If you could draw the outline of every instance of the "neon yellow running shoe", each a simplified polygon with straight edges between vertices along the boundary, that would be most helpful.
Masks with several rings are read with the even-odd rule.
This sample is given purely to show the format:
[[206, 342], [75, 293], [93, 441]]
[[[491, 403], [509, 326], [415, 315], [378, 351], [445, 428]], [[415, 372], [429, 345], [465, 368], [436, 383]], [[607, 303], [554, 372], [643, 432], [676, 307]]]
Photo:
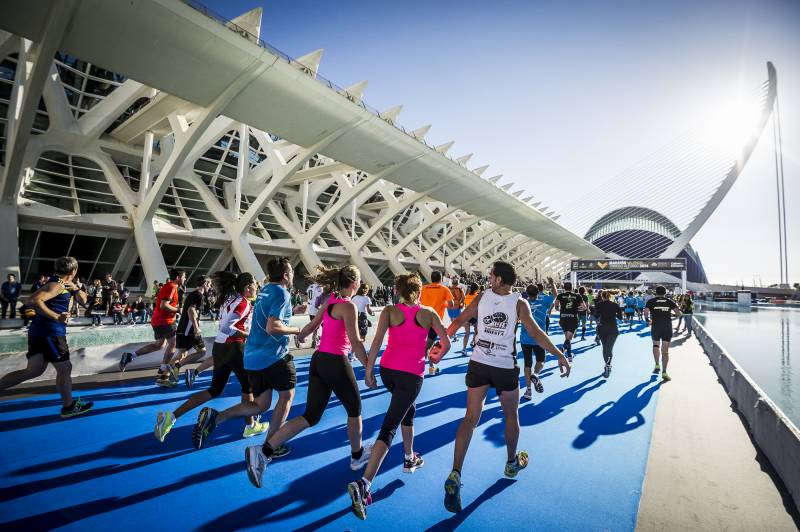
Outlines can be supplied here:
[[267, 432], [269, 427], [269, 422], [260, 422], [260, 416], [257, 416], [254, 420], [253, 425], [246, 425], [243, 434], [243, 438], [249, 438]]
[[527, 467], [529, 459], [527, 451], [519, 451], [516, 455], [514, 461], [506, 463], [505, 470], [505, 476], [509, 478], [515, 478], [519, 471]]
[[170, 431], [176, 421], [176, 420], [172, 412], [159, 412], [154, 430], [154, 435], [162, 444], [166, 436]]
[[666, 382], [671, 381], [671, 377], [665, 372], [662, 372], [662, 381]]

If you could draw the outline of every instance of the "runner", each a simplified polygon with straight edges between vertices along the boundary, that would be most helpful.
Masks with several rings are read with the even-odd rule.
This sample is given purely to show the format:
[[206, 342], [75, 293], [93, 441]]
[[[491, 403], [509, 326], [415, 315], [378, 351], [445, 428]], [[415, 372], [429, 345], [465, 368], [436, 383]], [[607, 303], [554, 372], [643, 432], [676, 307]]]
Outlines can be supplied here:
[[[211, 283], [210, 279], [205, 276], [199, 276], [196, 283], [196, 289], [187, 296], [184, 302], [176, 333], [176, 349], [175, 354], [170, 364], [169, 384], [176, 385], [180, 368], [205, 356], [206, 349], [201, 330], [199, 320], [203, 312], [205, 294]], [[187, 368], [184, 375], [187, 387], [192, 388], [197, 374], [213, 366], [213, 357], [208, 357], [201, 362], [197, 368]], [[190, 356], [189, 353], [191, 349], [196, 350]]]
[[561, 352], [553, 344], [532, 318], [529, 305], [520, 300], [519, 294], [511, 290], [517, 278], [513, 266], [504, 262], [495, 262], [489, 274], [489, 288], [468, 307], [448, 328], [448, 333], [457, 330], [467, 319], [478, 317], [478, 340], [469, 362], [465, 380], [467, 387], [467, 412], [457, 431], [452, 471], [445, 482], [445, 508], [453, 513], [461, 511], [461, 471], [472, 434], [479, 421], [484, 402], [489, 388], [493, 386], [498, 394], [505, 420], [505, 434], [507, 450], [507, 461], [505, 465], [505, 476], [513, 479], [528, 463], [528, 454], [524, 451], [517, 452], [519, 433], [518, 407], [519, 403], [519, 369], [516, 363], [516, 353], [512, 350], [514, 326], [519, 318], [531, 337], [548, 351], [558, 356], [558, 363], [563, 378], [569, 375], [570, 365]]
[[361, 400], [354, 372], [346, 356], [352, 348], [360, 362], [366, 367], [367, 359], [363, 344], [358, 334], [356, 308], [351, 299], [360, 285], [361, 274], [355, 266], [349, 265], [341, 268], [330, 268], [320, 267], [313, 278], [315, 282], [331, 290], [332, 294], [313, 321], [305, 326], [299, 334], [301, 342], [323, 323], [323, 331], [318, 350], [311, 356], [305, 413], [288, 421], [266, 440], [263, 445], [247, 447], [245, 455], [248, 477], [254, 486], [261, 488], [263, 472], [280, 446], [306, 429], [319, 423], [333, 392], [347, 412], [347, 431], [351, 446], [350, 466], [352, 470], [360, 470], [367, 462], [372, 447], [362, 445], [362, 431]]
[[[421, 292], [420, 301], [422, 305], [433, 308], [441, 320], [444, 320], [445, 309], [450, 309], [454, 308], [453, 301], [453, 296], [449, 289], [441, 283], [442, 279], [442, 273], [434, 270], [431, 274], [431, 283], [423, 286]], [[426, 351], [430, 350], [437, 338], [436, 333], [432, 328], [429, 333]], [[440, 370], [432, 360], [429, 360], [429, 375], [434, 375], [438, 374]]]
[[[526, 388], [523, 398], [529, 401], [532, 397], [531, 386], [539, 393], [543, 393], [544, 389], [539, 376], [545, 361], [545, 351], [529, 333], [524, 326], [520, 333], [520, 341], [524, 359], [524, 369]], [[547, 313], [552, 305], [558, 292], [553, 279], [549, 277], [548, 281], [554, 295], [546, 294], [542, 284], [528, 286], [526, 292], [528, 296], [527, 303], [530, 307], [534, 320], [539, 328], [544, 330]], [[533, 354], [536, 358], [535, 368], [533, 366]]]
[[[236, 375], [242, 390], [241, 402], [253, 402], [251, 386], [243, 364], [244, 343], [249, 333], [252, 314], [249, 300], [256, 292], [256, 284], [252, 275], [248, 273], [237, 274], [225, 271], [218, 271], [212, 276], [217, 292], [224, 303], [221, 307], [219, 330], [212, 349], [214, 368], [211, 384], [208, 390], [197, 392], [192, 395], [173, 412], [159, 412], [154, 429], [154, 436], [162, 443], [174, 424], [181, 416], [204, 403], [221, 395], [232, 372]], [[192, 434], [193, 444], [197, 450], [202, 447], [206, 434], [202, 429], [208, 408], [202, 410]], [[249, 437], [266, 432], [268, 425], [256, 418], [249, 420], [242, 437]]]
[[[250, 401], [243, 401], [221, 412], [206, 407], [200, 413], [197, 430], [205, 441], [215, 428], [230, 418], [257, 416], [271, 407], [273, 389], [278, 392], [278, 401], [273, 411], [267, 438], [275, 434], [285, 422], [294, 397], [297, 380], [293, 358], [288, 349], [288, 335], [299, 334], [300, 328], [288, 326], [294, 310], [300, 312], [306, 310], [301, 304], [292, 309], [290, 290], [294, 273], [288, 257], [271, 259], [267, 265], [268, 282], [259, 293], [253, 311], [253, 324], [245, 346], [244, 365], [255, 399]], [[278, 458], [289, 454], [290, 448], [284, 445], [275, 449], [272, 458]]]
[[[323, 294], [323, 287], [313, 281], [307, 290], [307, 300], [309, 321], [313, 322], [318, 312], [321, 305], [321, 297]], [[315, 330], [312, 336], [311, 348], [316, 350], [319, 337], [317, 330]], [[300, 348], [300, 341], [299, 336], [295, 336], [295, 341], [296, 347]]]
[[370, 487], [391, 445], [397, 429], [400, 424], [405, 455], [403, 473], [412, 473], [424, 464], [422, 457], [413, 451], [415, 400], [421, 390], [425, 368], [426, 345], [428, 330], [434, 329], [441, 340], [441, 348], [434, 347], [429, 356], [437, 362], [450, 348], [449, 338], [440, 319], [433, 309], [419, 305], [421, 281], [417, 274], [405, 274], [395, 277], [395, 287], [402, 301], [397, 305], [386, 307], [381, 313], [369, 354], [365, 380], [368, 387], [377, 387], [374, 374], [374, 366], [388, 329], [389, 340], [380, 362], [380, 373], [382, 381], [391, 394], [390, 403], [363, 476], [347, 486], [352, 503], [352, 511], [362, 520], [366, 519], [366, 507], [372, 502]]
[[594, 321], [595, 309], [594, 311], [595, 303], [595, 295], [592, 288], [587, 288], [588, 308], [588, 318], [590, 327], [594, 325]]
[[671, 380], [667, 372], [667, 367], [669, 359], [669, 347], [672, 335], [671, 318], [673, 313], [679, 320], [682, 314], [674, 301], [666, 296], [666, 288], [659, 285], [656, 289], [656, 295], [647, 302], [644, 311], [645, 320], [649, 320], [652, 313], [651, 334], [653, 345], [653, 354], [655, 362], [653, 374], [658, 374], [662, 369], [659, 363], [659, 356], [663, 365], [662, 379], [667, 381]]
[[154, 302], [151, 323], [156, 341], [138, 349], [134, 352], [123, 352], [119, 363], [120, 371], [124, 371], [129, 363], [138, 356], [156, 351], [164, 347], [164, 353], [161, 364], [156, 377], [156, 384], [170, 386], [170, 376], [174, 382], [178, 378], [169, 365], [175, 346], [175, 340], [176, 330], [175, 317], [179, 309], [179, 288], [185, 283], [186, 274], [183, 270], [174, 269], [170, 271], [170, 280], [159, 290]]
[[56, 388], [62, 398], [61, 418], [67, 418], [87, 413], [93, 406], [93, 402], [85, 402], [80, 398], [72, 399], [72, 387], [70, 354], [66, 337], [66, 324], [69, 319], [68, 308], [73, 297], [85, 306], [87, 294], [73, 282], [78, 270], [78, 261], [72, 257], [62, 257], [55, 260], [54, 273], [43, 286], [34, 292], [26, 302], [26, 308], [36, 312], [28, 331], [27, 367], [22, 370], [13, 371], [0, 379], [0, 391], [40, 376], [46, 369], [48, 364], [52, 364], [56, 372]]
[[[362, 284], [357, 295], [352, 298], [352, 302], [356, 305], [358, 315], [357, 319], [359, 334], [363, 341], [366, 338], [370, 324], [368, 316], [374, 316], [373, 310], [371, 309], [372, 301], [368, 295], [369, 291], [369, 285]], [[347, 355], [351, 363], [354, 362], [355, 358], [352, 352]]]
[[692, 336], [693, 328], [693, 314], [694, 304], [690, 294], [684, 294], [681, 300], [681, 311], [684, 323], [684, 329], [688, 337]]
[[585, 335], [587, 318], [590, 302], [584, 286], [580, 286], [578, 289], [578, 293], [584, 303], [583, 310], [579, 310], [577, 314], [579, 322], [581, 326], [581, 341], [585, 340]]
[[643, 321], [643, 312], [645, 301], [641, 291], [637, 291], [635, 301], [636, 299], [636, 313], [638, 321]]
[[[462, 355], [467, 357], [467, 347], [470, 335], [470, 328], [474, 326], [475, 335], [477, 335], [477, 319], [473, 317], [469, 320], [464, 322], [465, 334], [463, 340], [463, 347], [461, 351]], [[477, 296], [479, 292], [479, 287], [477, 283], [471, 282], [467, 293], [464, 297], [464, 305], [466, 309]], [[473, 339], [471, 345], [474, 348], [475, 337], [473, 335]]]
[[595, 304], [598, 323], [597, 328], [597, 335], [603, 346], [604, 371], [603, 378], [609, 378], [611, 372], [613, 353], [613, 346], [618, 336], [617, 319], [623, 320], [622, 310], [617, 303], [613, 301], [610, 292], [606, 290], [602, 290], [599, 295], [600, 300]]
[[[451, 322], [461, 314], [465, 304], [465, 298], [463, 290], [460, 286], [458, 277], [454, 277], [451, 282], [451, 286], [448, 287], [453, 297], [453, 306], [446, 309]], [[451, 338], [451, 341], [455, 341], [456, 335]]]
[[631, 289], [627, 294], [624, 299], [624, 307], [625, 321], [627, 321], [629, 325], [629, 329], [632, 327], [636, 308], [636, 300]]
[[572, 363], [573, 359], [571, 345], [571, 341], [577, 328], [578, 320], [578, 312], [585, 309], [585, 303], [580, 295], [572, 292], [572, 286], [571, 282], [564, 282], [564, 291], [560, 293], [555, 297], [554, 308], [558, 309], [560, 314], [559, 324], [562, 329], [565, 339], [563, 345], [567, 353], [567, 360]]

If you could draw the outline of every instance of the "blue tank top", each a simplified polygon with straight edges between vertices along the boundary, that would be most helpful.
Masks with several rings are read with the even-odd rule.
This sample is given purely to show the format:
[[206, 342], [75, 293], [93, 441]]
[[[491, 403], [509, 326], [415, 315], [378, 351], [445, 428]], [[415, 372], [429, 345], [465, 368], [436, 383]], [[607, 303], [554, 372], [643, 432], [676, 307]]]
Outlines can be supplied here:
[[[554, 301], [554, 296], [550, 295], [539, 294], [538, 298], [535, 300], [528, 300], [528, 303], [531, 308], [533, 317], [540, 329], [545, 330], [546, 328], [546, 324], [547, 314]], [[520, 343], [527, 345], [537, 345], [537, 343], [527, 332], [527, 331], [523, 325], [520, 332]]]
[[[66, 336], [66, 324], [37, 313], [33, 319], [28, 332], [29, 337], [43, 337]], [[62, 287], [62, 291], [55, 297], [45, 302], [45, 306], [57, 314], [65, 313], [69, 308], [70, 302], [72, 295], [67, 289]], [[47, 282], [59, 282], [59, 276], [52, 275]]]

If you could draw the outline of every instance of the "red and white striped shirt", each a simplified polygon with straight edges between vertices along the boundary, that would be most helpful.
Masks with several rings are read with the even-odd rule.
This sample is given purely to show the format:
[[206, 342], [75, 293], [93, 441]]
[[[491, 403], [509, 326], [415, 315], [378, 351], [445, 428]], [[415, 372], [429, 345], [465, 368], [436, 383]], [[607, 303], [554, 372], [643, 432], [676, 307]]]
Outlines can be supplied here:
[[228, 299], [220, 308], [219, 327], [219, 331], [215, 339], [215, 343], [226, 343], [245, 342], [246, 336], [232, 336], [236, 331], [249, 333], [252, 317], [252, 306], [249, 301], [242, 296], [238, 294]]

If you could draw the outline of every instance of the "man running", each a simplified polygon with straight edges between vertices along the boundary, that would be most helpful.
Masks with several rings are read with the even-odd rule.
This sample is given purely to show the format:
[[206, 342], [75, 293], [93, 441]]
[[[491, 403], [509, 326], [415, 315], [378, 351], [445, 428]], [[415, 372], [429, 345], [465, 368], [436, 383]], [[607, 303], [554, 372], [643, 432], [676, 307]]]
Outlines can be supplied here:
[[519, 294], [511, 290], [517, 278], [513, 266], [505, 262], [495, 262], [489, 274], [489, 289], [475, 299], [470, 305], [448, 328], [448, 334], [452, 334], [470, 318], [478, 316], [478, 330], [476, 346], [471, 355], [465, 380], [467, 387], [467, 412], [457, 431], [452, 471], [445, 482], [445, 508], [449, 511], [456, 513], [461, 511], [461, 471], [472, 434], [479, 421], [488, 389], [493, 386], [498, 394], [505, 421], [505, 434], [507, 450], [507, 461], [505, 465], [505, 476], [513, 479], [528, 463], [528, 454], [524, 451], [517, 452], [519, 433], [518, 407], [519, 403], [519, 369], [516, 363], [516, 354], [513, 348], [515, 325], [519, 319], [528, 333], [540, 345], [557, 356], [562, 378], [570, 374], [570, 365], [561, 352], [550, 340], [533, 319], [529, 305], [520, 299]]
[[67, 418], [87, 413], [93, 406], [93, 402], [83, 402], [81, 398], [72, 399], [72, 388], [70, 354], [66, 337], [66, 325], [70, 316], [68, 310], [73, 297], [82, 304], [86, 303], [86, 293], [72, 281], [77, 276], [78, 262], [74, 257], [61, 257], [55, 261], [55, 272], [42, 287], [33, 293], [26, 303], [26, 307], [36, 312], [28, 332], [27, 368], [6, 374], [0, 381], [0, 391], [39, 376], [44, 372], [48, 364], [52, 364], [56, 371], [56, 387], [62, 399], [61, 418]]
[[585, 340], [585, 335], [587, 318], [589, 307], [589, 298], [586, 293], [586, 289], [583, 285], [578, 288], [578, 293], [582, 300], [584, 305], [584, 309], [577, 312], [578, 318], [581, 328], [581, 341]]
[[[320, 300], [324, 290], [322, 286], [316, 282], [312, 282], [307, 289], [307, 300], [309, 321], [313, 322], [318, 312], [322, 302]], [[316, 349], [319, 338], [319, 334], [317, 330], [315, 330], [312, 335], [312, 341], [311, 348]], [[295, 344], [299, 349], [300, 345], [299, 338], [295, 335]]]
[[169, 363], [175, 348], [175, 342], [176, 328], [175, 319], [179, 306], [179, 288], [185, 284], [186, 274], [183, 270], [174, 269], [170, 270], [170, 280], [159, 290], [155, 299], [153, 313], [151, 320], [155, 341], [132, 352], [123, 352], [119, 365], [122, 372], [135, 357], [156, 351], [165, 346], [163, 358], [156, 379], [156, 384], [163, 386], [170, 386], [170, 375], [174, 381], [178, 376], [171, 370]]
[[[671, 381], [667, 371], [667, 367], [669, 359], [669, 347], [672, 335], [671, 318], [673, 313], [679, 320], [682, 314], [674, 301], [666, 296], [666, 288], [659, 285], [656, 289], [656, 295], [647, 302], [644, 311], [645, 320], [649, 320], [652, 313], [651, 334], [653, 345], [653, 353], [655, 365], [652, 373], [657, 375], [663, 368], [662, 381]], [[660, 356], [662, 366], [658, 364]]]
[[564, 292], [559, 293], [555, 299], [554, 308], [559, 310], [560, 316], [559, 322], [565, 337], [563, 346], [567, 353], [567, 360], [570, 362], [574, 361], [571, 347], [571, 341], [577, 328], [578, 320], [578, 312], [585, 309], [586, 305], [580, 295], [572, 292], [572, 282], [564, 282]]
[[[543, 393], [544, 389], [538, 373], [542, 370], [546, 358], [545, 351], [529, 333], [524, 326], [520, 333], [520, 341], [524, 359], [524, 370], [526, 385], [526, 391], [523, 398], [529, 401], [532, 397], [531, 386], [539, 393]], [[539, 328], [545, 330], [546, 317], [558, 291], [552, 278], [548, 279], [553, 294], [546, 294], [542, 283], [528, 286], [526, 290], [528, 296], [527, 303], [530, 307], [534, 320]], [[535, 355], [536, 362], [533, 367], [533, 355]]]
[[629, 325], [629, 329], [631, 328], [633, 323], [634, 317], [636, 310], [636, 299], [633, 294], [633, 290], [630, 290], [624, 299], [624, 311], [625, 319]]
[[[423, 286], [420, 297], [420, 303], [424, 306], [432, 307], [441, 320], [444, 320], [445, 309], [454, 309], [453, 303], [454, 299], [452, 294], [448, 288], [442, 284], [442, 273], [434, 270], [431, 274], [431, 283]], [[437, 335], [434, 329], [430, 329], [426, 349], [428, 353], [437, 339]], [[428, 375], [434, 375], [438, 374], [440, 370], [433, 360], [429, 359]], [[455, 335], [454, 331], [451, 336]]]
[[[453, 304], [452, 308], [448, 307], [447, 312], [451, 322], [459, 316], [464, 307], [465, 295], [462, 289], [459, 285], [459, 278], [454, 277], [449, 288], [450, 291], [453, 297]], [[455, 335], [451, 340], [455, 341]]]
[[[211, 284], [211, 280], [205, 276], [200, 276], [196, 283], [196, 290], [190, 293], [185, 299], [177, 328], [176, 339], [176, 350], [170, 366], [169, 380], [170, 384], [177, 384], [177, 378], [180, 368], [205, 356], [206, 350], [199, 321], [204, 309], [205, 294]], [[185, 379], [187, 387], [192, 388], [197, 375], [203, 371], [213, 366], [213, 357], [208, 357], [196, 368], [186, 368]], [[196, 350], [190, 356], [189, 351], [194, 348]]]

